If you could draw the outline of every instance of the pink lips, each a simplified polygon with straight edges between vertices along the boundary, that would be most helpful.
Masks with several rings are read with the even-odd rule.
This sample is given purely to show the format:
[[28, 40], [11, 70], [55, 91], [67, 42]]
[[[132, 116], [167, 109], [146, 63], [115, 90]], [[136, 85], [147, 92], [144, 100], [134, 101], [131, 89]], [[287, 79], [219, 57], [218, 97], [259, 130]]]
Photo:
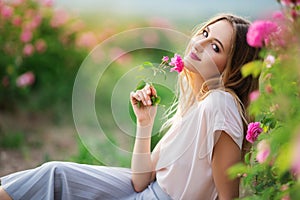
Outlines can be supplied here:
[[190, 55], [190, 57], [194, 60], [201, 61], [201, 60], [195, 53], [191, 52]]

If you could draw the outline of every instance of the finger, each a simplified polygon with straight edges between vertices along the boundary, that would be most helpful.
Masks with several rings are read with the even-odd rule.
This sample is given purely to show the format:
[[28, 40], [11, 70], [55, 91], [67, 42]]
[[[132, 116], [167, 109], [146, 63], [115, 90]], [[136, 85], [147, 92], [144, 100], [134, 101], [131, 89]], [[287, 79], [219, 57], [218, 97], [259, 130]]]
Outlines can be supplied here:
[[144, 93], [146, 92], [142, 90], [138, 90], [137, 92], [136, 90], [136, 95], [134, 95], [138, 98], [136, 99], [142, 102], [144, 106], [147, 106], [148, 105], [147, 100], [147, 94]]
[[145, 100], [144, 105], [146, 105], [150, 106], [152, 103], [150, 98], [151, 96], [151, 91], [150, 86], [146, 87], [142, 90], [143, 98], [144, 102]]
[[148, 85], [147, 87], [146, 87], [139, 91], [142, 98], [143, 103], [146, 107], [148, 104], [148, 106], [152, 105], [152, 103], [150, 97], [151, 94], [148, 94], [147, 91], [148, 90], [150, 89]]
[[151, 96], [152, 95], [156, 97], [157, 96], [157, 92], [155, 88], [154, 87], [150, 87], [151, 92]]
[[145, 87], [146, 93], [149, 95], [151, 95], [151, 86], [147, 83]]
[[135, 101], [141, 101], [141, 97], [136, 93], [138, 92], [131, 92], [130, 95], [132, 100]]

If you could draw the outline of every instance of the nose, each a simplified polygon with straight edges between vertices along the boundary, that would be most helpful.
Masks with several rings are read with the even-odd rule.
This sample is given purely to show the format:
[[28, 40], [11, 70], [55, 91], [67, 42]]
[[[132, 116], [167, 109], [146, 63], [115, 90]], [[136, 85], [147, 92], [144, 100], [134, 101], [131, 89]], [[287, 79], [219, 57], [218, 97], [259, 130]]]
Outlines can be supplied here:
[[209, 40], [205, 38], [206, 39], [195, 39], [194, 42], [193, 48], [198, 52], [200, 53], [204, 51], [205, 46], [209, 43]]

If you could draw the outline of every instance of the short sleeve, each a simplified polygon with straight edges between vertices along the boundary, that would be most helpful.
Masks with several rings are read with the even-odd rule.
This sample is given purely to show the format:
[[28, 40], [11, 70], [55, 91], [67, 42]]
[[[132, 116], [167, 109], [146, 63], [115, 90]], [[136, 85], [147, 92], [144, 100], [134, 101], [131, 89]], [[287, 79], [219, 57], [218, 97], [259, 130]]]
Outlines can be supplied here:
[[211, 161], [214, 146], [218, 140], [220, 135], [223, 130], [232, 138], [232, 140], [236, 143], [240, 149], [242, 148], [243, 138], [243, 125], [240, 113], [239, 114], [238, 108], [233, 96], [229, 93], [221, 90], [217, 90], [211, 92], [203, 101], [205, 109], [205, 113], [204, 117], [207, 124], [206, 134], [204, 139], [205, 141], [204, 146], [200, 152], [200, 157], [204, 155], [204, 154], [209, 156], [209, 161]]

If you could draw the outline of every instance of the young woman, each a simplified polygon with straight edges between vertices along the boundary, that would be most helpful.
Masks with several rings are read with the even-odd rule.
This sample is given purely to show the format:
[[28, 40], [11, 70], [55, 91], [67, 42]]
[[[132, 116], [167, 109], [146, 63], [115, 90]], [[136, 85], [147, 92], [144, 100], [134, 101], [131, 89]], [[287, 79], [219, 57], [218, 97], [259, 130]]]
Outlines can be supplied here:
[[[258, 79], [251, 76], [245, 77], [241, 76], [241, 67], [246, 63], [258, 58], [258, 50], [247, 45], [246, 34], [250, 23], [242, 18], [231, 15], [218, 15], [196, 30], [186, 51], [184, 71], [179, 76], [180, 93], [178, 101], [175, 105], [175, 113], [164, 125], [168, 130], [151, 154], [150, 150], [151, 134], [157, 107], [152, 105], [150, 97], [157, 94], [154, 87], [148, 85], [130, 95], [132, 105], [137, 118], [137, 133], [133, 153], [131, 170], [128, 169], [86, 165], [62, 162], [48, 162], [37, 168], [12, 174], [1, 178], [2, 186], [0, 190], [0, 199], [125, 199], [216, 199], [232, 199], [239, 196], [239, 180], [230, 180], [226, 171], [233, 165], [241, 161], [241, 156], [247, 117], [245, 113], [249, 102], [248, 98], [249, 93], [258, 88]], [[138, 107], [138, 101], [143, 103]]]

